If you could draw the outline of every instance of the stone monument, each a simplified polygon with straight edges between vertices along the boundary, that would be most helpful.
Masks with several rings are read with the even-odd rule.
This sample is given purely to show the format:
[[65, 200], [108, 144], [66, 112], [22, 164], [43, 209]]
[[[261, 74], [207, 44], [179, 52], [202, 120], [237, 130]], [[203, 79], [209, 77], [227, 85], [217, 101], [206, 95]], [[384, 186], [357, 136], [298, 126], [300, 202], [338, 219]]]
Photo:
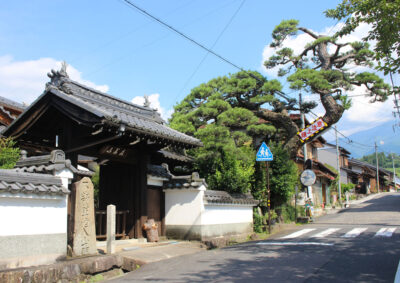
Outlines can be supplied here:
[[97, 254], [95, 224], [94, 197], [94, 191], [92, 182], [87, 176], [78, 182], [74, 183], [72, 187], [73, 205], [73, 216], [74, 221], [73, 226], [73, 244], [72, 248], [75, 255], [77, 256]]
[[115, 244], [116, 224], [116, 209], [115, 205], [108, 205], [107, 208], [107, 254], [111, 254], [115, 253]]

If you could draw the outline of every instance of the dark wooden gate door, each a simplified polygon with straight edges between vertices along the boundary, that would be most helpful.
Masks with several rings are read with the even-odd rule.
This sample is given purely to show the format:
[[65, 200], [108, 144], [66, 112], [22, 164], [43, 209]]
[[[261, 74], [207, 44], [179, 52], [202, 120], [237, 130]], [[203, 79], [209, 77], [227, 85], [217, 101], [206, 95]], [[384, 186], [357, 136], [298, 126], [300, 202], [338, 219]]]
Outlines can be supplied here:
[[147, 191], [148, 197], [147, 210], [148, 208], [148, 217], [149, 219], [153, 218], [158, 227], [158, 232], [159, 236], [163, 236], [164, 234], [164, 217], [165, 211], [164, 213], [165, 207], [164, 209], [165, 204], [164, 193], [161, 188], [157, 187], [149, 186]]
[[134, 228], [136, 219], [139, 217], [135, 203], [137, 196], [138, 187], [136, 183], [138, 178], [137, 167], [134, 165], [118, 163], [119, 162], [109, 162], [108, 164], [100, 167], [100, 175], [99, 210], [106, 210], [107, 204], [114, 204], [117, 211], [127, 211], [125, 229], [130, 238], [134, 238]]

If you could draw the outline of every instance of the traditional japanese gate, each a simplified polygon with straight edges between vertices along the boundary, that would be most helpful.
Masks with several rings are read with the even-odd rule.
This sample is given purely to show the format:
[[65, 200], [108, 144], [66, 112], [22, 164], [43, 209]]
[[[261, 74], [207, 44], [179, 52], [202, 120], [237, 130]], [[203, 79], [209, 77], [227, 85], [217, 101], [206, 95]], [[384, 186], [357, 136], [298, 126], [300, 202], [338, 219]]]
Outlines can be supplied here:
[[16, 119], [3, 134], [14, 137], [20, 147], [29, 151], [30, 155], [47, 153], [54, 149], [62, 149], [74, 165], [78, 165], [78, 155], [95, 156], [100, 164], [100, 184], [99, 209], [104, 211], [108, 204], [115, 204], [118, 211], [127, 211], [125, 231], [130, 237], [143, 238], [142, 226], [150, 213], [161, 222], [162, 220], [163, 201], [162, 196], [147, 188], [147, 167], [155, 157], [157, 152], [168, 145], [179, 148], [190, 148], [203, 145], [199, 140], [168, 128], [159, 115], [157, 111], [146, 106], [139, 106], [123, 101], [70, 80], [64, 68], [60, 71], [53, 71], [49, 75], [51, 82], [47, 84], [45, 92], [23, 113]]

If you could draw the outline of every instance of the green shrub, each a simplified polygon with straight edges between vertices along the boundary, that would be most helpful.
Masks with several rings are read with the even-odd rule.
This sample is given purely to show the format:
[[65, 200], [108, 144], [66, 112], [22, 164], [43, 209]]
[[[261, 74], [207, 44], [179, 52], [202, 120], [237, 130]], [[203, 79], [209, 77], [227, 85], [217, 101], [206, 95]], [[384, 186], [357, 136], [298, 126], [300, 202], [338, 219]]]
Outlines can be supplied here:
[[[279, 216], [280, 221], [284, 221], [282, 222], [287, 223], [294, 222], [296, 219], [296, 215], [295, 211], [296, 211], [295, 207], [291, 205], [283, 205], [277, 208], [276, 209], [276, 210]], [[297, 215], [298, 217], [303, 216], [305, 216], [305, 212], [304, 207], [300, 206], [297, 206]]]
[[[254, 207], [253, 214], [253, 226], [254, 232], [258, 233], [262, 233], [263, 232], [263, 228], [267, 225], [269, 216], [268, 215], [268, 210], [267, 213], [266, 211], [264, 216], [260, 215], [257, 209], [255, 208]], [[271, 222], [272, 222], [277, 219], [278, 219], [278, 214], [274, 211], [276, 210], [271, 209]]]
[[10, 169], [14, 167], [20, 156], [18, 147], [16, 147], [16, 142], [14, 141], [10, 138], [0, 138], [0, 169]]
[[263, 218], [260, 214], [259, 216], [257, 209], [254, 209], [253, 214], [253, 226], [254, 232], [258, 233], [262, 233], [263, 231]]

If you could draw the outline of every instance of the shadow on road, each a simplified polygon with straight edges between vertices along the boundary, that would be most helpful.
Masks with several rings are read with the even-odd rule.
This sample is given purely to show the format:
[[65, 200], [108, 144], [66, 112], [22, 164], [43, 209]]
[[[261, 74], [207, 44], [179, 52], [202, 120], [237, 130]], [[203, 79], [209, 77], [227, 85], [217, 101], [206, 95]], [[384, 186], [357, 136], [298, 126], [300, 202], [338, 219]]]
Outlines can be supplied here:
[[400, 206], [397, 205], [399, 200], [400, 195], [387, 195], [382, 197], [374, 199], [369, 200], [361, 204], [358, 204], [362, 207], [357, 207], [359, 205], [354, 205], [355, 207], [351, 207], [347, 209], [342, 210], [338, 212], [339, 214], [343, 213], [366, 212], [375, 212], [379, 211], [384, 212], [400, 212]]
[[[349, 240], [342, 244], [331, 247], [299, 246], [264, 246], [253, 243], [226, 248], [220, 251], [227, 254], [219, 259], [221, 260], [212, 259], [215, 263], [206, 270], [199, 272], [189, 272], [184, 274], [183, 281], [188, 282], [306, 282], [388, 282], [392, 281], [395, 275], [391, 270], [396, 270], [396, 266], [391, 266], [397, 262], [400, 248], [391, 241], [382, 241], [372, 240], [359, 246], [359, 241]], [[207, 259], [198, 261], [200, 265], [207, 264]], [[364, 272], [357, 272], [359, 266], [363, 266]], [[388, 264], [388, 258], [393, 258], [392, 264]]]

